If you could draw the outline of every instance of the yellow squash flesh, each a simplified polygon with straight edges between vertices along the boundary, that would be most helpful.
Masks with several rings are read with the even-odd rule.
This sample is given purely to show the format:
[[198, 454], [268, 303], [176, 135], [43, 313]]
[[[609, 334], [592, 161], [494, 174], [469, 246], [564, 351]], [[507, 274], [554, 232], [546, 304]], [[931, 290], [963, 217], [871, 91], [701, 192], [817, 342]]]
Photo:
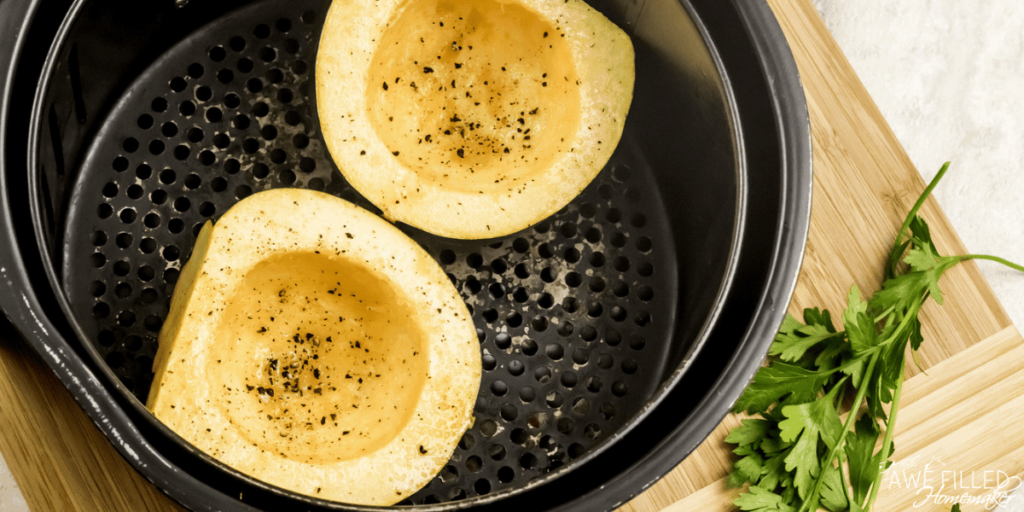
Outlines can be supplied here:
[[311, 496], [356, 504], [385, 505], [399, 502], [429, 482], [445, 464], [471, 421], [482, 368], [475, 330], [464, 303], [441, 268], [417, 244], [384, 220], [334, 196], [306, 190], [278, 189], [255, 194], [234, 206], [215, 224], [206, 224], [175, 289], [170, 312], [161, 332], [148, 408], [182, 438], [237, 470], [274, 485]]
[[634, 53], [628, 35], [581, 0], [335, 0], [331, 5], [321, 38], [316, 67], [317, 102], [321, 125], [330, 153], [350, 183], [390, 218], [442, 236], [469, 239], [491, 238], [519, 231], [551, 215], [576, 197], [606, 164], [620, 138], [633, 93]]

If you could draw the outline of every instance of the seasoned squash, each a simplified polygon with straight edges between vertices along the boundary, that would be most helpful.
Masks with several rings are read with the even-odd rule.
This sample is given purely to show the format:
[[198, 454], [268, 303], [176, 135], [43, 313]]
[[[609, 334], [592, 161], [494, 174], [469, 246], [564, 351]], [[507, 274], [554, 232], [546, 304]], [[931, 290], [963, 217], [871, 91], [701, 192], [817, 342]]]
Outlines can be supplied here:
[[442, 236], [470, 239], [492, 238], [521, 230], [556, 212], [580, 193], [608, 161], [620, 138], [633, 93], [634, 53], [628, 35], [581, 0], [334, 0], [325, 21], [316, 62], [317, 105], [322, 129], [330, 153], [350, 183], [390, 218]]
[[237, 470], [261, 480], [302, 494], [349, 503], [385, 505], [400, 501], [428, 483], [445, 464], [471, 421], [482, 369], [476, 333], [466, 307], [442, 269], [418, 245], [386, 221], [338, 198], [309, 190], [279, 189], [257, 193], [234, 206], [214, 225], [207, 222], [175, 288], [170, 312], [161, 332], [148, 408], [186, 441]]

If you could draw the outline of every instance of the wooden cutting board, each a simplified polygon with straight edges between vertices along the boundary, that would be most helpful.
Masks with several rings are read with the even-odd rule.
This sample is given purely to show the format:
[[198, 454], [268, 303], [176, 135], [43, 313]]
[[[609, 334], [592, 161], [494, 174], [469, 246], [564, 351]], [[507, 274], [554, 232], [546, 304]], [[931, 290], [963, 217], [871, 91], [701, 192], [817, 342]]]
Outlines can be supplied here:
[[[929, 304], [922, 312], [926, 342], [921, 352], [928, 375], [909, 367], [896, 440], [897, 479], [886, 481], [876, 510], [950, 510], [932, 504], [913, 508], [924, 471], [930, 467], [933, 487], [938, 487], [939, 471], [946, 471], [946, 494], [959, 495], [964, 489], [953, 490], [948, 472], [956, 472], [959, 485], [983, 486], [987, 477], [1024, 474], [1024, 343], [973, 262], [948, 272], [941, 283], [947, 299], [944, 307]], [[877, 289], [886, 250], [907, 210], [924, 187], [924, 183], [808, 0], [769, 0], [795, 55], [807, 96], [814, 144], [814, 197], [810, 237], [801, 276], [790, 310], [795, 313], [807, 306], [823, 306], [841, 311], [848, 288], [854, 282], [864, 291]], [[0, 449], [32, 511], [92, 511], [181, 510], [121, 459], [43, 363], [6, 325], [0, 328]], [[731, 460], [722, 438], [739, 421], [730, 415], [694, 453], [666, 477], [620, 510], [630, 512], [730, 510], [729, 503], [736, 492], [723, 485]], [[923, 210], [940, 250], [945, 254], [967, 252], [937, 204], [930, 200]], [[981, 506], [965, 506], [964, 511], [983, 510]], [[979, 488], [966, 490], [981, 496]]]

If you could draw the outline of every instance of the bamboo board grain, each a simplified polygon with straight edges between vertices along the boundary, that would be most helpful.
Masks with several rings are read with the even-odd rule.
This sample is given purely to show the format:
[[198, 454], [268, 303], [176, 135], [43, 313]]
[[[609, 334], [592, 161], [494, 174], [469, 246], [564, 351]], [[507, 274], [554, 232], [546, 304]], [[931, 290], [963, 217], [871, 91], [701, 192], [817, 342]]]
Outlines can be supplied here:
[[[868, 291], [877, 288], [884, 254], [904, 214], [925, 185], [808, 0], [773, 0], [769, 1], [790, 43], [801, 74], [810, 112], [814, 150], [815, 187], [810, 237], [801, 277], [790, 308], [794, 312], [812, 304], [840, 310], [851, 282]], [[973, 262], [948, 272], [942, 283], [948, 302], [941, 308], [929, 304], [922, 313], [926, 343], [921, 355], [932, 376], [916, 376], [908, 385], [906, 414], [900, 419], [897, 458], [937, 454], [960, 471], [999, 466], [1009, 468], [1014, 461], [1024, 461], [1024, 430], [1021, 374], [1000, 370], [994, 359], [1011, 356], [1024, 363], [1020, 338]], [[115, 452], [46, 367], [5, 327], [0, 326], [0, 449], [32, 511], [171, 511], [180, 509], [130, 468]], [[729, 416], [687, 460], [652, 488], [622, 508], [623, 512], [688, 511], [718, 510], [712, 504], [727, 506], [732, 496], [721, 484], [731, 462], [723, 436], [738, 420]], [[923, 210], [941, 252], [964, 253], [965, 249], [936, 203], [930, 200]], [[879, 510], [906, 510], [902, 495], [886, 492]], [[908, 376], [920, 373], [911, 367]]]

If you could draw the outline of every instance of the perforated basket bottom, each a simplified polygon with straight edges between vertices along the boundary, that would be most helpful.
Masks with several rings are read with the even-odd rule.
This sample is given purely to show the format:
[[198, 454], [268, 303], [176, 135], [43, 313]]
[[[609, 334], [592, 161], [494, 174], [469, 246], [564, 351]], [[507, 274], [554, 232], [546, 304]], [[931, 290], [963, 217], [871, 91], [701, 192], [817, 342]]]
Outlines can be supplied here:
[[[180, 269], [204, 220], [216, 218], [239, 200], [255, 192], [276, 187], [303, 187], [325, 191], [379, 212], [346, 183], [324, 149], [315, 112], [312, 72], [323, 2], [306, 0], [264, 1], [216, 21], [177, 45], [131, 84], [91, 143], [71, 198], [61, 259], [64, 285], [80, 324], [95, 342], [106, 363], [141, 401], [145, 401], [153, 376], [151, 370], [157, 339]], [[474, 427], [465, 435], [447, 467], [407, 504], [442, 502], [514, 490], [540, 476], [570, 464], [611, 437], [638, 414], [672, 368], [666, 368], [678, 294], [673, 244], [661, 201], [650, 174], [626, 133], [611, 163], [578, 199], [557, 214], [522, 233], [486, 242], [443, 239], [402, 227], [443, 265], [470, 308], [480, 340], [484, 370]]]

